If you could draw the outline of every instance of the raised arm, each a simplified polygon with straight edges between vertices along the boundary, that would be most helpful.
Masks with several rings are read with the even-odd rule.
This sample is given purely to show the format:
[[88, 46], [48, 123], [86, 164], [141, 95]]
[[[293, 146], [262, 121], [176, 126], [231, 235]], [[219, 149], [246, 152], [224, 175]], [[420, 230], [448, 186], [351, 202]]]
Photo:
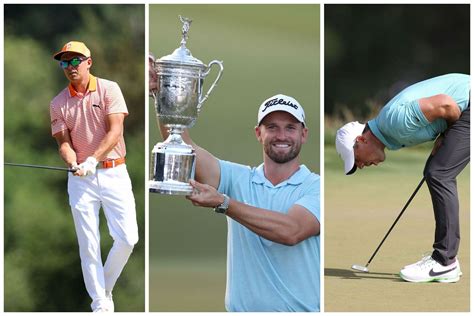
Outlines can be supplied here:
[[449, 95], [443, 94], [439, 94], [430, 97], [424, 98], [419, 99], [420, 108], [425, 116], [429, 122], [431, 122], [439, 118], [445, 119], [448, 123], [449, 126], [459, 119], [461, 112], [459, 107], [455, 101]]

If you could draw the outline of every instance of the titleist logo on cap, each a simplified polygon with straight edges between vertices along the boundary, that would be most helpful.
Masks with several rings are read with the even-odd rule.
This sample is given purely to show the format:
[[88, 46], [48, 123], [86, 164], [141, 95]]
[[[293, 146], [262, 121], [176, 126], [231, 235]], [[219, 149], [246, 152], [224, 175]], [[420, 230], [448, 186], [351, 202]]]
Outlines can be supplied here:
[[280, 104], [286, 105], [291, 107], [295, 109], [298, 109], [298, 105], [295, 104], [288, 100], [280, 99], [276, 98], [268, 101], [264, 104], [264, 108], [261, 112], [265, 112], [267, 108]]

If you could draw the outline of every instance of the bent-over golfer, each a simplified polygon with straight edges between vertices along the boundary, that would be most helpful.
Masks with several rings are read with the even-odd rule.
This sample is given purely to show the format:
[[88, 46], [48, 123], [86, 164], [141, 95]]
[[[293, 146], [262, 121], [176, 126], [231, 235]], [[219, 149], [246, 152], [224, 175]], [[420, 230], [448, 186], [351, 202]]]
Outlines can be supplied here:
[[431, 196], [436, 225], [432, 254], [413, 264], [404, 267], [400, 272], [401, 279], [412, 282], [457, 282], [462, 274], [457, 256], [460, 241], [459, 220], [459, 203], [457, 193], [456, 177], [463, 170], [470, 160], [470, 76], [463, 74], [447, 74], [414, 84], [403, 90], [385, 105], [377, 116], [366, 124], [351, 122], [338, 129], [336, 137], [336, 149], [343, 160], [345, 173], [348, 175], [365, 166], [377, 165], [385, 160], [384, 149], [394, 150], [436, 140], [432, 151], [425, 165], [424, 174]]
[[[69, 174], [68, 183], [68, 194], [79, 245], [82, 270], [86, 289], [92, 300], [91, 308], [95, 312], [114, 312], [112, 290], [138, 240], [138, 232], [134, 199], [131, 182], [125, 164], [126, 151], [123, 135], [123, 121], [128, 112], [126, 104], [118, 84], [112, 81], [94, 77], [90, 72], [92, 60], [90, 51], [83, 42], [70, 41], [53, 56], [59, 63], [70, 84], [52, 100], [50, 107], [52, 134], [58, 142], [60, 155], [68, 166], [77, 170], [74, 174]], [[110, 234], [114, 241], [104, 265], [101, 258], [99, 223], [99, 210], [102, 205]]]

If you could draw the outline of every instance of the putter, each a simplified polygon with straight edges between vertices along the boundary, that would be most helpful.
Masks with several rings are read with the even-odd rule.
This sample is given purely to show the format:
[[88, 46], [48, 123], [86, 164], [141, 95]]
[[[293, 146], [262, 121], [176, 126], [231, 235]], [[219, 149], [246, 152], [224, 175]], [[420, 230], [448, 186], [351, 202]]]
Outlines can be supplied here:
[[369, 271], [368, 267], [372, 260], [375, 256], [382, 245], [396, 224], [403, 214], [410, 203], [417, 193], [420, 188], [423, 184], [425, 180], [424, 176], [408, 200], [398, 216], [384, 237], [370, 258], [365, 266], [359, 265], [356, 264], [352, 265], [352, 269], [358, 271], [362, 272], [369, 273]]
[[25, 164], [9, 163], [5, 162], [4, 165], [6, 166], [23, 167], [32, 168], [45, 169], [61, 171], [73, 172], [77, 171], [75, 169], [62, 167], [55, 167], [49, 166], [35, 165]]

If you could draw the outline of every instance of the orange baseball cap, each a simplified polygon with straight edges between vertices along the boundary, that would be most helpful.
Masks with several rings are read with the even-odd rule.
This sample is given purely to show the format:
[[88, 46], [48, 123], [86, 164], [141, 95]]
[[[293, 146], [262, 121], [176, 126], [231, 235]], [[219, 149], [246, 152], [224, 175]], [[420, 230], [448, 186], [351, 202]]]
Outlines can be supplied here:
[[83, 42], [74, 41], [70, 41], [63, 46], [61, 50], [53, 55], [54, 59], [59, 60], [64, 53], [69, 52], [75, 52], [81, 54], [86, 57], [90, 57], [91, 55], [90, 51], [87, 47]]

